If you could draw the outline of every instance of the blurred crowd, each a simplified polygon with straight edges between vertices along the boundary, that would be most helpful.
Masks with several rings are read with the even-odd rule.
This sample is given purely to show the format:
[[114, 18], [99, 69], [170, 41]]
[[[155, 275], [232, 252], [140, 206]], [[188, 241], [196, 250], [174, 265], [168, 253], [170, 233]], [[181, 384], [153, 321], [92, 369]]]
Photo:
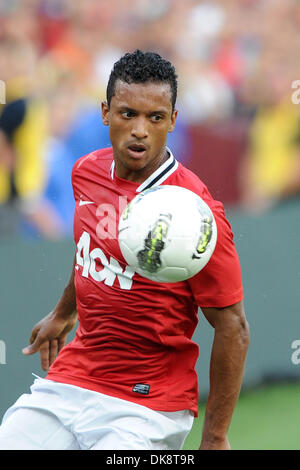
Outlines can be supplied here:
[[280, 200], [300, 192], [300, 133], [299, 106], [292, 102], [292, 82], [300, 78], [299, 60], [300, 40], [300, 4], [297, 0], [85, 0], [81, 2], [72, 0], [0, 0], [0, 80], [6, 91], [0, 98], [0, 204], [0, 235], [9, 236], [16, 233], [24, 236], [57, 239], [71, 235], [74, 204], [70, 176], [73, 164], [81, 156], [98, 148], [110, 146], [107, 128], [101, 124], [100, 101], [105, 98], [106, 84], [112, 65], [126, 52], [138, 49], [156, 51], [174, 63], [179, 77], [179, 90], [177, 106], [179, 110], [178, 124], [168, 143], [178, 159], [188, 165], [190, 155], [195, 151], [188, 135], [189, 126], [207, 126], [212, 128], [220, 122], [233, 120], [247, 122], [247, 149], [241, 154], [238, 176], [241, 194], [236, 202], [246, 210], [266, 210]]

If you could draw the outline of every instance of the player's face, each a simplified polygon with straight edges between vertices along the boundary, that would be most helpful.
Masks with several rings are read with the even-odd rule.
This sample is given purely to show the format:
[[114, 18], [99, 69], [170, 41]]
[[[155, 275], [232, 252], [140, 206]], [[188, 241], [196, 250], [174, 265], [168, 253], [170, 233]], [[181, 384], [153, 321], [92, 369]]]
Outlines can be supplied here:
[[173, 131], [178, 111], [172, 111], [172, 98], [170, 84], [162, 83], [129, 84], [119, 80], [116, 84], [115, 93], [111, 100], [110, 107], [103, 101], [102, 106], [102, 113], [103, 123], [110, 126], [110, 138], [113, 149], [117, 175], [122, 178], [129, 179], [140, 183], [161, 165], [167, 156], [165, 147], [168, 133]]

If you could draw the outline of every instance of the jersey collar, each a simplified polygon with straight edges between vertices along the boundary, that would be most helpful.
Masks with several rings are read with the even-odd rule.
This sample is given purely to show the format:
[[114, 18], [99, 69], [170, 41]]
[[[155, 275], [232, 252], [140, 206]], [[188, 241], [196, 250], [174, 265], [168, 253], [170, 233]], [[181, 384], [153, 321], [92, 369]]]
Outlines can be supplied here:
[[[156, 170], [136, 189], [136, 192], [140, 192], [155, 186], [159, 185], [164, 181], [174, 172], [175, 172], [178, 167], [178, 162], [173, 155], [170, 149], [167, 147], [166, 149], [169, 155], [169, 158]], [[115, 161], [113, 160], [110, 170], [111, 179], [113, 180], [114, 178], [115, 165]]]

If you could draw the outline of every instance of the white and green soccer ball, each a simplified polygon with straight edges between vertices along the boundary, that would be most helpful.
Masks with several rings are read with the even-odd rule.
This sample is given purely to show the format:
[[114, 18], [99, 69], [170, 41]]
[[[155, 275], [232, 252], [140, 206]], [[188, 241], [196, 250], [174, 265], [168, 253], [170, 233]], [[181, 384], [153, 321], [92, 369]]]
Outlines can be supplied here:
[[216, 246], [217, 236], [217, 227], [212, 211], [202, 198], [193, 192], [182, 187], [171, 185], [163, 185], [151, 188], [140, 193], [128, 204], [121, 215], [118, 230], [118, 238], [120, 249], [126, 261], [137, 273], [146, 278], [156, 282], [171, 283], [187, 280], [203, 269], [210, 259]]

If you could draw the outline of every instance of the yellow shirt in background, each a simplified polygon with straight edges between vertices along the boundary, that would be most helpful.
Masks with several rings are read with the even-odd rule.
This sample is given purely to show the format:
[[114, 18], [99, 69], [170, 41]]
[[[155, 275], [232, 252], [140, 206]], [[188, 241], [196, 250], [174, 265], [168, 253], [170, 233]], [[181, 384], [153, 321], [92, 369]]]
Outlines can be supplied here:
[[275, 196], [280, 193], [290, 179], [296, 168], [297, 163], [300, 157], [298, 148], [299, 144], [300, 128], [299, 111], [296, 105], [292, 104], [290, 100], [286, 100], [276, 106], [268, 108], [261, 108], [254, 119], [250, 133], [250, 146], [249, 150], [250, 164], [250, 180], [252, 187], [255, 187], [262, 194], [269, 196]]
[[[15, 130], [12, 135], [11, 143], [14, 149], [16, 155], [15, 178], [15, 183], [18, 194], [21, 198], [34, 198], [40, 195], [43, 190], [45, 182], [45, 145], [47, 134], [47, 108], [45, 104], [33, 98], [25, 98], [26, 102], [25, 116], [21, 123]], [[11, 190], [10, 181], [10, 176], [8, 171], [0, 162], [0, 203], [4, 203], [9, 199]], [[9, 96], [10, 100], [22, 99], [24, 94], [21, 86], [18, 94], [15, 87]]]

